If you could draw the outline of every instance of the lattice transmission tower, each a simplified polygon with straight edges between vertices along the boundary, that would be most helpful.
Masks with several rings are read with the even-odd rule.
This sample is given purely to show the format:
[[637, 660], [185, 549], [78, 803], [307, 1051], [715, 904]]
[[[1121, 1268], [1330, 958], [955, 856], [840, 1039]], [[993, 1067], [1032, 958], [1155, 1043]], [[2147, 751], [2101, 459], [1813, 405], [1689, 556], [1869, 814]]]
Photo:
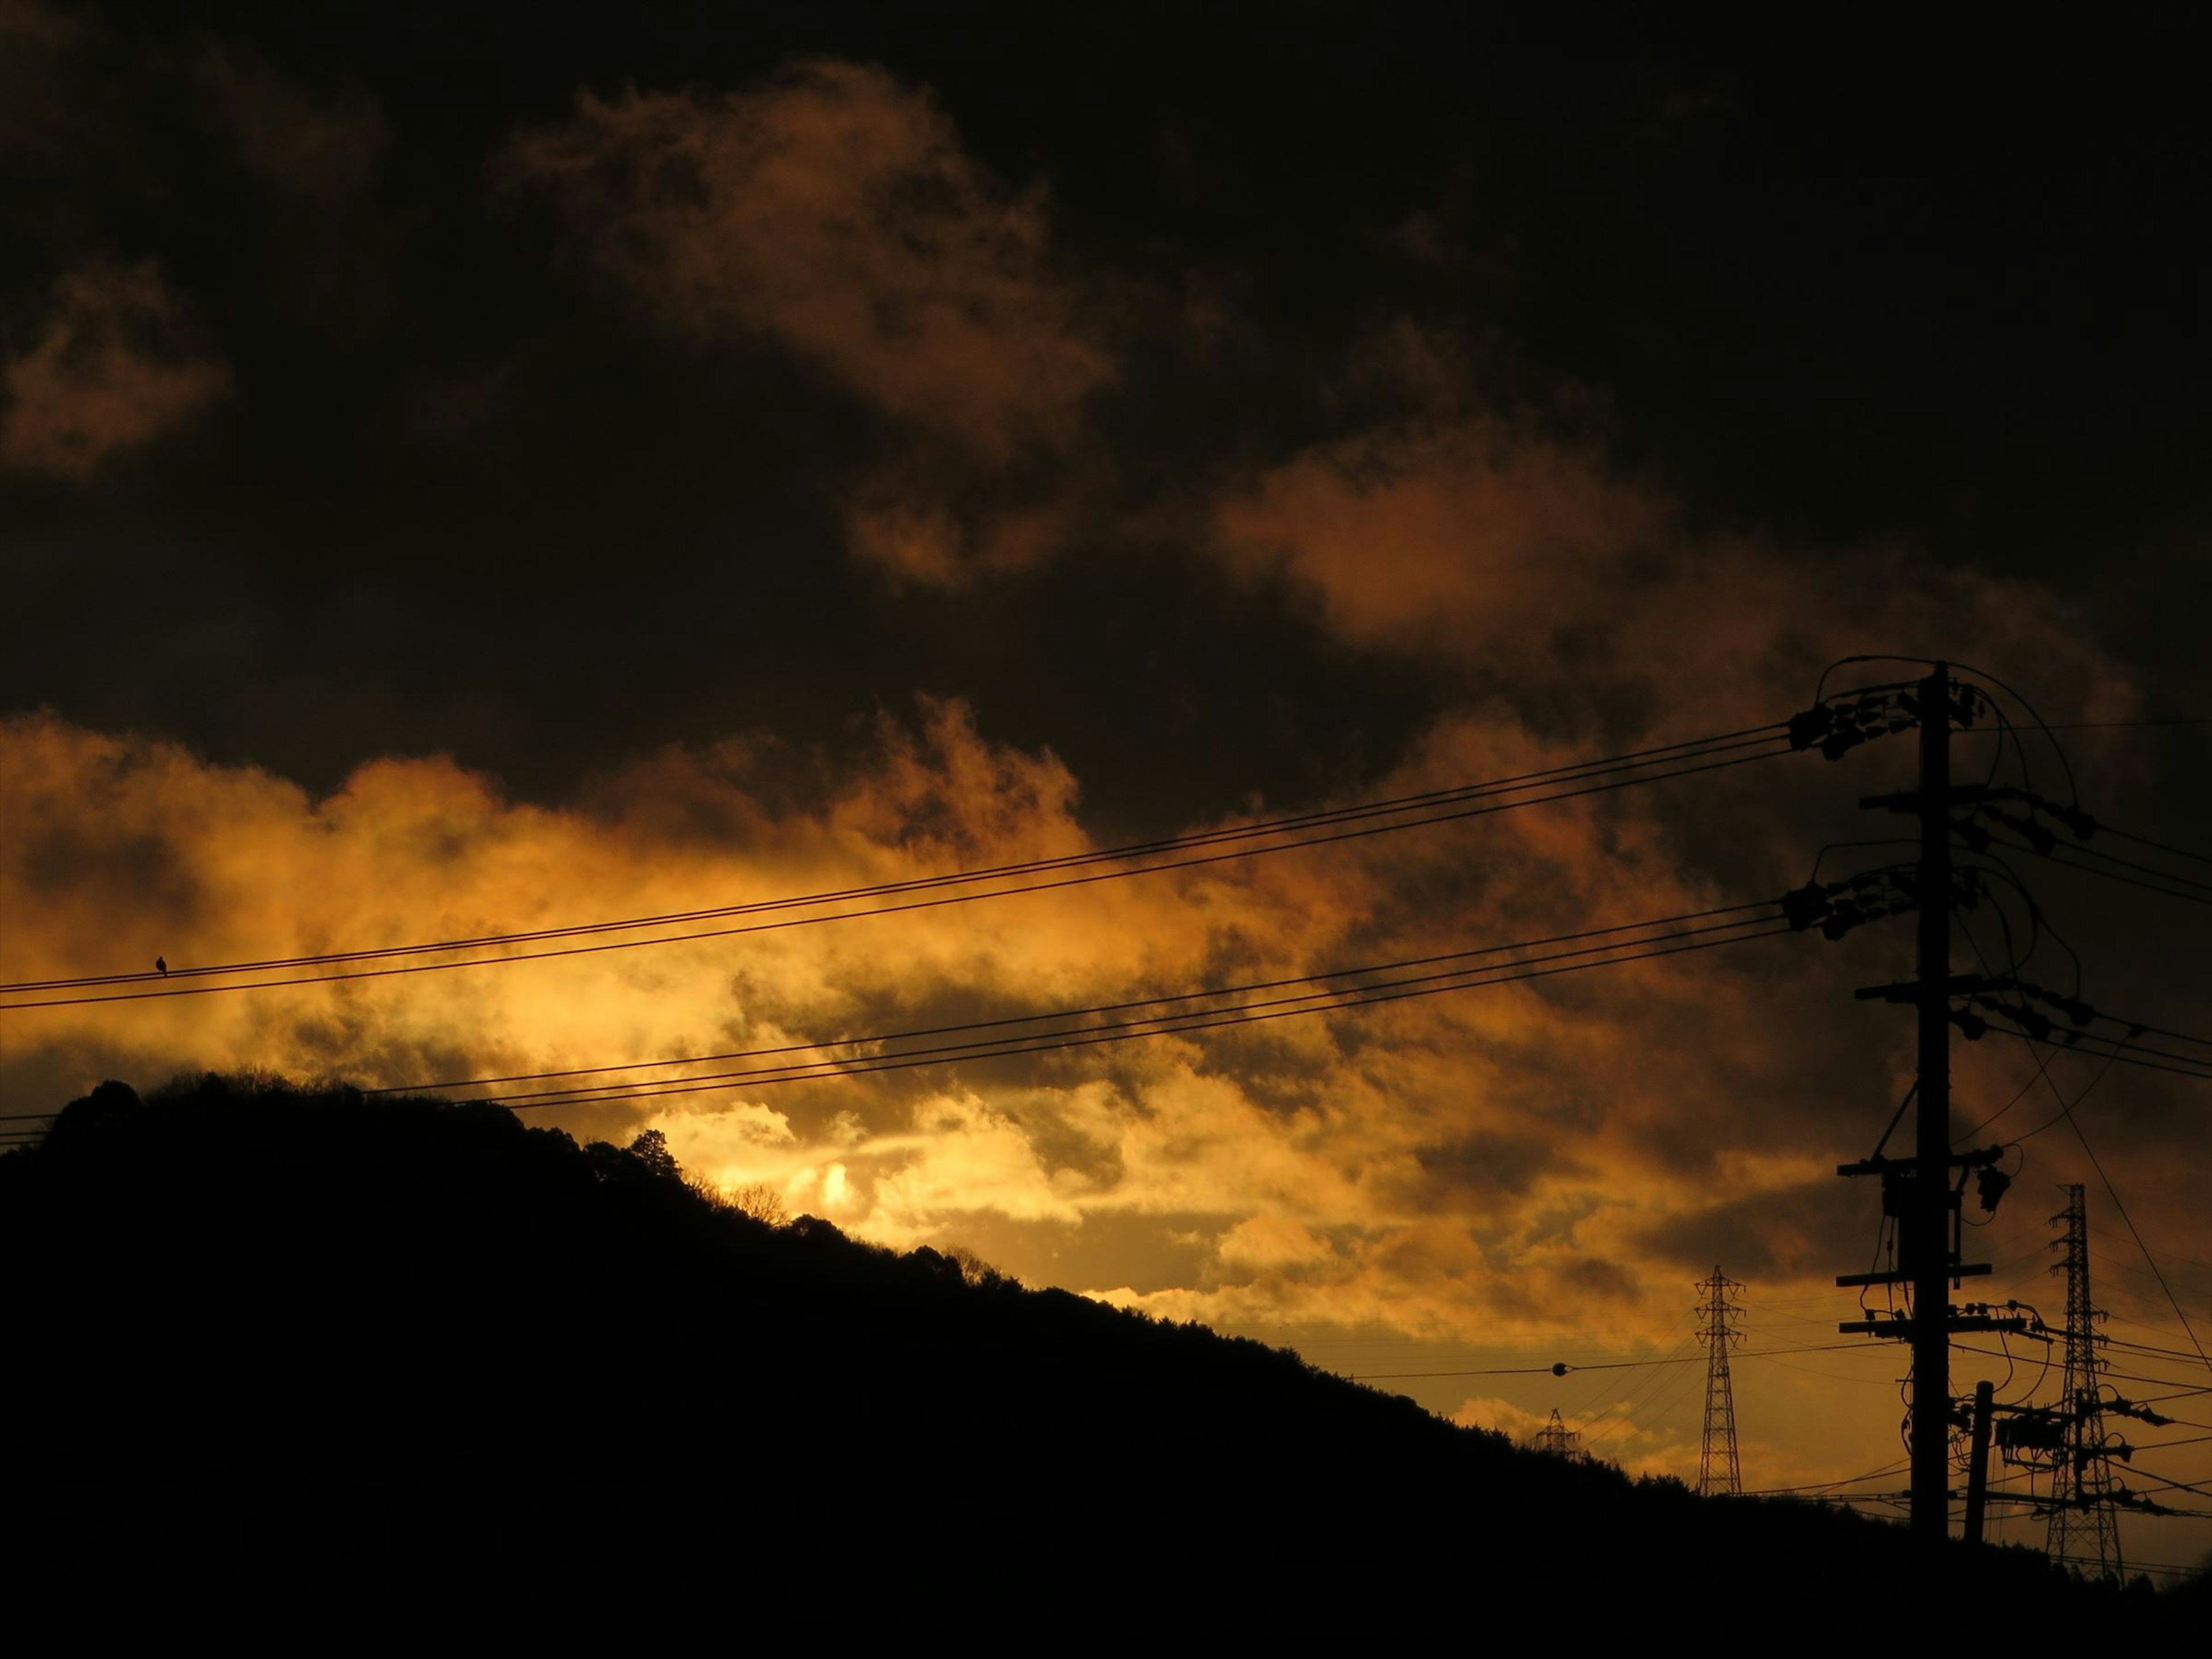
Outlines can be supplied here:
[[1708, 1368], [1698, 1491], [1700, 1495], [1736, 1495], [1741, 1492], [1729, 1349], [1741, 1340], [1740, 1283], [1727, 1279], [1717, 1264], [1711, 1278], [1698, 1285], [1705, 1297], [1696, 1310], [1704, 1322], [1697, 1334], [1708, 1350]]
[[1548, 1422], [1536, 1431], [1532, 1443], [1535, 1450], [1547, 1454], [1564, 1457], [1574, 1455], [1580, 1438], [1579, 1434], [1567, 1428], [1556, 1406], [1552, 1410]]
[[2063, 1437], [2055, 1465], [2047, 1547], [2054, 1559], [2117, 1579], [2124, 1574], [2100, 1382], [2103, 1364], [2098, 1325], [2106, 1316], [2092, 1304], [2088, 1237], [2083, 1185], [2063, 1186], [2069, 1202], [2063, 1212], [2051, 1218], [2066, 1228], [2051, 1247], [2064, 1253], [2051, 1271], [2066, 1274], [2064, 1363], [2061, 1413]]

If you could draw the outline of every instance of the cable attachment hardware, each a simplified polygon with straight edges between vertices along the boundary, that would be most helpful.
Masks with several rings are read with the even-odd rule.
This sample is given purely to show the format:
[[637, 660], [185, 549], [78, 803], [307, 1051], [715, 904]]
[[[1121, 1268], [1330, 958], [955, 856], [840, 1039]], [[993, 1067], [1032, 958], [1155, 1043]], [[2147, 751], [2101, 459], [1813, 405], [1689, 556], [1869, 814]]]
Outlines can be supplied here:
[[[1908, 867], [1891, 867], [1857, 873], [1830, 884], [1810, 883], [1782, 896], [1784, 919], [1799, 932], [1817, 925], [1826, 938], [1834, 941], [1861, 924], [1917, 910], [1921, 901], [1917, 872]], [[1949, 894], [1954, 908], [1974, 910], [1984, 896], [1981, 871], [1970, 866], [1953, 872]]]
[[[1827, 699], [1790, 718], [1787, 735], [1793, 750], [1817, 747], [1826, 758], [1834, 761], [1866, 741], [1914, 728], [1920, 724], [1923, 713], [1917, 688], [1876, 688]], [[1949, 684], [1945, 715], [1949, 723], [1968, 730], [1990, 710], [1986, 696], [1975, 686], [1953, 680]]]
[[[1960, 1004], [1949, 1011], [1948, 1019], [1971, 1041], [1978, 1041], [1992, 1028], [1987, 1015], [2003, 1020], [2018, 1031], [2042, 1042], [2055, 1039], [2070, 1045], [2079, 1042], [2084, 1028], [2100, 1018], [2092, 1006], [2080, 999], [2049, 990], [2013, 977], [1970, 973], [1951, 975], [1942, 987], [1942, 995]], [[1911, 1004], [1919, 1000], [1923, 991], [1915, 981], [1861, 988], [1855, 994], [1860, 1000]], [[2033, 1006], [2036, 1002], [2055, 1010], [2075, 1029], [2066, 1029]]]
[[1812, 883], [1783, 896], [1780, 901], [1785, 920], [1799, 932], [1817, 926], [1826, 938], [1835, 941], [1861, 924], [1905, 913], [1917, 907], [1917, 885], [1905, 872], [1884, 870], [1863, 872], [1828, 884]]
[[[1985, 978], [1973, 975], [1974, 983], [1962, 987], [1954, 982], [1954, 992], [1962, 996], [1966, 1007], [1954, 1012], [1951, 1018], [1970, 1038], [1977, 1038], [1988, 1030], [1987, 1023], [1970, 1012], [1977, 1006], [2039, 1042], [2061, 1041], [2070, 1045], [2078, 1041], [2083, 1029], [2099, 1018], [2095, 1009], [2080, 998], [2059, 994], [2013, 977]], [[2039, 1003], [2057, 1012], [2075, 1029], [2066, 1030], [2033, 1005]]]
[[[1950, 794], [1951, 805], [1967, 807], [1966, 816], [1954, 820], [1953, 830], [1976, 852], [1985, 851], [1990, 844], [1990, 831], [1973, 820], [1983, 817], [2021, 837], [2036, 854], [2049, 855], [2058, 844], [2057, 833], [2043, 819], [2052, 819], [2078, 842], [2088, 841], [2100, 827], [2094, 815], [2077, 806], [2053, 802], [2027, 789], [2009, 787], [1966, 786], [1954, 788]], [[2025, 810], [2008, 811], [2008, 803]]]

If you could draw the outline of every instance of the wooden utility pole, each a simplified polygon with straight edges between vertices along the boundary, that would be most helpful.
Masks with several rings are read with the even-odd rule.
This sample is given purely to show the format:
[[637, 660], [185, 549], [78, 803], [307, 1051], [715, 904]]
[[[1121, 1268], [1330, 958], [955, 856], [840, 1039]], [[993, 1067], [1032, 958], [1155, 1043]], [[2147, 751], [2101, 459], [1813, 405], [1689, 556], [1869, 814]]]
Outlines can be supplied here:
[[[1989, 1274], [1989, 1263], [1965, 1263], [1955, 1253], [1952, 1217], [1960, 1206], [1966, 1170], [1993, 1170], [2003, 1155], [1996, 1146], [1955, 1154], [1949, 1148], [1949, 1038], [1953, 997], [1962, 987], [1951, 975], [1952, 834], [1948, 732], [1954, 714], [1969, 720], [1975, 702], [1970, 691], [1954, 701], [1948, 665], [1937, 663], [1911, 694], [1920, 738], [1917, 788], [1909, 793], [1865, 798], [1862, 806], [1916, 814], [1920, 831], [1911, 902], [1917, 912], [1916, 973], [1911, 981], [1861, 988], [1857, 998], [1911, 1005], [1917, 1015], [1917, 1079], [1909, 1099], [1917, 1102], [1914, 1156], [1893, 1159], [1885, 1150], [1905, 1111], [1902, 1104], [1870, 1158], [1837, 1167], [1841, 1176], [1880, 1176], [1885, 1214], [1896, 1219], [1896, 1255], [1891, 1268], [1838, 1276], [1838, 1286], [1906, 1288], [1911, 1311], [1840, 1322], [1839, 1333], [1877, 1335], [1908, 1342], [1911, 1352], [1910, 1530], [1931, 1552], [1947, 1537], [1950, 1501], [1949, 1435], [1954, 1420], [1948, 1374], [1950, 1339], [1958, 1333], [2026, 1329], [2026, 1316], [1979, 1304], [1954, 1312], [1948, 1294], [1963, 1277]], [[2002, 1179], [1982, 1194], [1983, 1206], [1993, 1212]]]
[[1912, 1295], [1910, 1528], [1924, 1541], [1941, 1541], [1948, 1531], [1950, 1398], [1949, 1384], [1948, 1249], [1950, 957], [1949, 679], [1948, 665], [1938, 663], [1919, 686], [1918, 888], [1917, 968], [1917, 1067], [1915, 1165], [1899, 1218], [1900, 1244]]

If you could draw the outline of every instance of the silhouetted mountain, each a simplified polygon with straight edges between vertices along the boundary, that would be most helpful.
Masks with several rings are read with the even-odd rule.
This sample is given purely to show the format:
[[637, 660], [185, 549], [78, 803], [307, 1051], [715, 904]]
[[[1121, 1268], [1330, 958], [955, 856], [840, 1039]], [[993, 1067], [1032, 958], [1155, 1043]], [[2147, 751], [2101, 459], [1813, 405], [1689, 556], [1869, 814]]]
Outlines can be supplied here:
[[[9, 1262], [9, 1559], [33, 1581], [477, 1588], [564, 1597], [711, 1589], [731, 1607], [851, 1620], [945, 1615], [1025, 1624], [1067, 1642], [1100, 1627], [1385, 1632], [1413, 1627], [1565, 1641], [1615, 1628], [1661, 1635], [1715, 1587], [1735, 1612], [1869, 1618], [1916, 1580], [1899, 1529], [1797, 1504], [1698, 1499], [1677, 1486], [1525, 1452], [1265, 1347], [1018, 1284], [927, 1249], [895, 1255], [811, 1218], [775, 1228], [692, 1191], [655, 1139], [627, 1150], [525, 1126], [502, 1108], [322, 1093], [210, 1077], [139, 1098], [115, 1083], [68, 1107], [40, 1147], [0, 1158], [0, 1243]], [[2033, 1607], [2042, 1620], [2163, 1621], [2182, 1604], [2066, 1582], [2027, 1552], [1953, 1549], [1942, 1571], [1961, 1620]]]

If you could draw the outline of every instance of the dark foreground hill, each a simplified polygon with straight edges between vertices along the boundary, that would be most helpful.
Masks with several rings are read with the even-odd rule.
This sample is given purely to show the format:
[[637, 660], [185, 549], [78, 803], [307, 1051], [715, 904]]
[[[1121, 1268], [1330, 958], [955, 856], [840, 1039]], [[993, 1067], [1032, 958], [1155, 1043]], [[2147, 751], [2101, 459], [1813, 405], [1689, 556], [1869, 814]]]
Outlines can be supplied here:
[[[895, 1256], [810, 1219], [774, 1228], [693, 1193], [663, 1158], [526, 1127], [502, 1109], [296, 1092], [210, 1079], [139, 1100], [112, 1084], [64, 1112], [42, 1146], [0, 1158], [0, 1244], [8, 1264], [4, 1546], [17, 1572], [83, 1586], [492, 1589], [565, 1605], [600, 1594], [712, 1592], [732, 1609], [835, 1620], [976, 1620], [1071, 1636], [1097, 1629], [1414, 1632], [1571, 1643], [1598, 1633], [1676, 1629], [1706, 1587], [1723, 1585], [1736, 1615], [1787, 1614], [1799, 1632], [1909, 1601], [1923, 1589], [1896, 1528], [1796, 1504], [1700, 1501], [1677, 1486], [1525, 1453], [1264, 1347], [1022, 1286], [925, 1249]], [[2113, 1632], [2203, 1616], [2178, 1600], [2079, 1585], [2026, 1552], [1952, 1549], [1940, 1575], [1962, 1628], [1998, 1609]]]

